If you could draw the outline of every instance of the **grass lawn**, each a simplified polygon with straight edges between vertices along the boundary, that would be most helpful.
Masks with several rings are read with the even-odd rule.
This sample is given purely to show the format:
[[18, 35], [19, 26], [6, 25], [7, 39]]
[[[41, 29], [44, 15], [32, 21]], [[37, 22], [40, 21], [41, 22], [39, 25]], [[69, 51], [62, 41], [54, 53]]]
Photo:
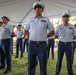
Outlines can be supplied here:
[[[15, 55], [15, 52], [12, 57], [12, 72], [5, 75], [28, 75], [28, 65], [26, 64], [27, 62], [27, 53], [24, 53], [24, 57], [25, 58], [21, 59], [20, 58], [14, 59]], [[57, 51], [55, 51], [55, 60], [52, 60], [51, 57], [51, 54], [49, 60], [48, 58], [47, 71], [47, 75], [55, 75], [55, 69], [57, 58]], [[61, 75], [68, 75], [67, 73], [67, 69], [66, 65], [67, 67], [66, 63], [66, 59], [64, 55], [63, 63], [62, 64], [62, 68], [60, 74]], [[74, 74], [75, 75], [76, 75], [76, 60], [75, 58], [74, 60], [73, 68]], [[40, 75], [40, 71], [39, 66], [37, 66], [36, 73], [35, 75]], [[0, 75], [4, 75], [3, 72], [4, 72], [4, 68], [3, 70], [0, 70]], [[76, 59], [76, 54], [75, 52], [75, 57]]]

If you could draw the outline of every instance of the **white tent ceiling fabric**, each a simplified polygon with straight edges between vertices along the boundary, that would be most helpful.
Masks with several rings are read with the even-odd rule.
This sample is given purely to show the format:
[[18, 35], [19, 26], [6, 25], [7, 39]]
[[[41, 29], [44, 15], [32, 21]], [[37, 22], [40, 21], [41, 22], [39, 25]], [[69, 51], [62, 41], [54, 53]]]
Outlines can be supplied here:
[[[19, 24], [19, 22], [25, 23], [30, 17], [34, 16], [34, 12], [32, 8], [34, 2], [37, 2], [38, 0], [0, 0], [0, 17], [4, 16], [5, 15], [9, 17], [11, 21], [9, 22], [12, 24]], [[72, 16], [76, 16], [76, 0], [40, 0], [45, 6], [45, 9], [43, 15], [44, 15], [50, 18], [55, 18], [53, 17], [57, 18], [55, 17], [61, 17], [61, 14], [64, 12], [69, 10]], [[31, 9], [31, 13], [30, 11]]]

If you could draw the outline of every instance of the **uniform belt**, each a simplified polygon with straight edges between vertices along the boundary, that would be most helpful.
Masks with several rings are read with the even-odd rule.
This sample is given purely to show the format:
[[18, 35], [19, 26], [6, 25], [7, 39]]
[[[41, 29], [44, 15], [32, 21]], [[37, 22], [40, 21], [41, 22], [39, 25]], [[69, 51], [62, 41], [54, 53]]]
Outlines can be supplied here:
[[72, 43], [70, 42], [65, 42], [59, 41], [60, 43], [67, 44]]
[[75, 43], [76, 43], [76, 41], [71, 41]]
[[55, 40], [53, 39], [48, 39], [51, 40]]
[[12, 38], [7, 38], [9, 39], [1, 39], [1, 41], [10, 40]]
[[45, 43], [47, 41], [31, 41], [30, 39], [30, 42], [37, 44]]
[[17, 40], [21, 40], [23, 38], [17, 38]]

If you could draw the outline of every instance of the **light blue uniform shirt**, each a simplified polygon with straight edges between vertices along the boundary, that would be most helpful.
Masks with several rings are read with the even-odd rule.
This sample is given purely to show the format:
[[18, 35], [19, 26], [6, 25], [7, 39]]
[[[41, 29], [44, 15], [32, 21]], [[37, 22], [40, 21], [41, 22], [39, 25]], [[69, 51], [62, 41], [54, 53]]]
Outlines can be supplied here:
[[55, 35], [52, 36], [47, 39], [55, 39]]
[[23, 38], [23, 30], [22, 29], [20, 30], [16, 30], [15, 33], [17, 38]]
[[11, 33], [15, 31], [13, 31], [13, 26], [9, 25], [9, 24], [5, 25], [2, 25], [0, 29], [0, 40], [4, 39], [8, 39], [11, 38]]
[[59, 41], [66, 42], [71, 42], [72, 41], [74, 36], [76, 36], [76, 30], [74, 26], [70, 24], [67, 26], [65, 26], [62, 24], [60, 25], [59, 26], [56, 30], [55, 35], [57, 35], [59, 40]]
[[49, 19], [43, 16], [42, 15], [39, 19], [35, 17], [34, 17], [30, 19], [29, 20], [26, 25], [25, 28], [25, 30], [29, 31], [29, 40], [36, 41], [47, 41], [47, 29], [49, 29], [49, 31], [53, 31], [54, 29], [53, 25], [50, 23]]

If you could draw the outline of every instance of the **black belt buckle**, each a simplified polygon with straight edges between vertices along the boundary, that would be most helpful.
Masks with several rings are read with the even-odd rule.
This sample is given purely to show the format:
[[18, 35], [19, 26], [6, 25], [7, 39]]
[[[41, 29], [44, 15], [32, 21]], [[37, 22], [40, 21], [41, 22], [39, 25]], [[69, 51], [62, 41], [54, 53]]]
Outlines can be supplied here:
[[64, 44], [67, 44], [67, 42], [64, 42]]
[[64, 42], [60, 41], [61, 43], [66, 44], [69, 42]]
[[59, 41], [64, 44], [68, 44], [72, 42], [65, 42]]
[[36, 44], [40, 44], [40, 42], [36, 42]]
[[30, 42], [32, 42], [36, 44], [40, 44], [45, 42], [47, 41], [31, 41], [30, 39]]

